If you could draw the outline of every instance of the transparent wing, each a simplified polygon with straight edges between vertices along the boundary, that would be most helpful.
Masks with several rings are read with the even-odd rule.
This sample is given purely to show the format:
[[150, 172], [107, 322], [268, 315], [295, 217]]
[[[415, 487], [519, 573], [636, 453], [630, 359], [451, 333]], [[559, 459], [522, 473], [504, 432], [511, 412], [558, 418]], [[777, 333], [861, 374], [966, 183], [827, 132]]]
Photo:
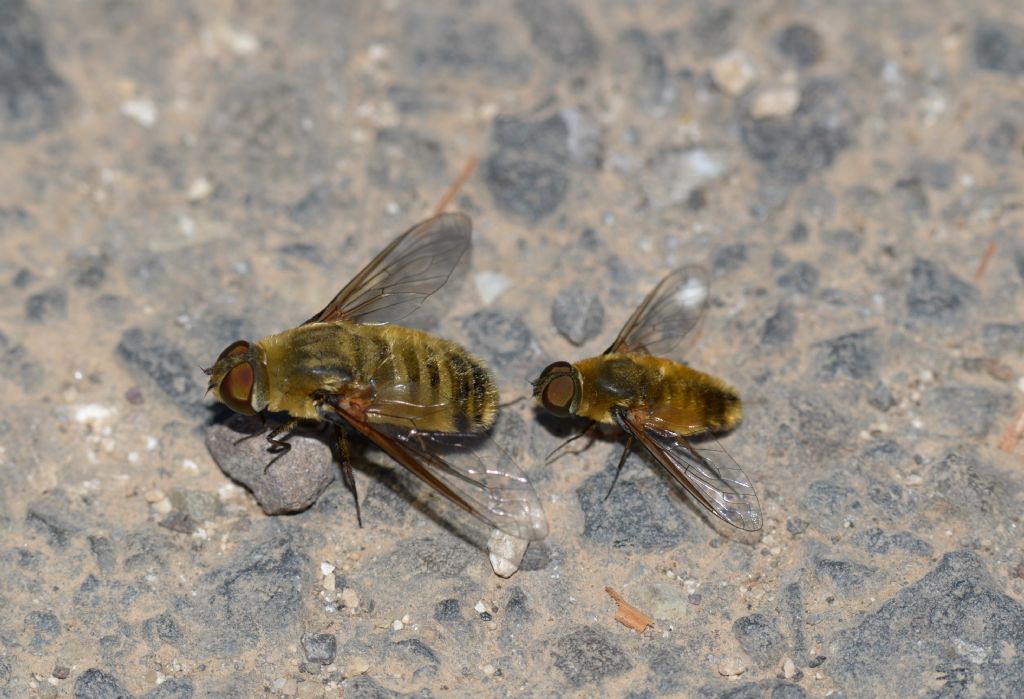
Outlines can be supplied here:
[[643, 353], [658, 356], [667, 356], [698, 323], [708, 303], [710, 286], [710, 277], [704, 268], [697, 266], [686, 266], [674, 270], [664, 277], [648, 295], [629, 319], [615, 340], [605, 353]]
[[728, 453], [718, 445], [716, 449], [696, 448], [684, 437], [670, 430], [655, 416], [637, 411], [614, 409], [613, 413], [619, 425], [640, 442], [699, 503], [727, 523], [746, 531], [756, 531], [762, 528], [762, 514], [756, 493], [749, 479]]
[[[469, 435], [418, 431], [414, 426], [402, 427], [391, 424], [367, 421], [338, 408], [333, 408], [345, 421], [397, 461], [458, 506], [501, 531], [526, 540], [540, 540], [548, 534], [548, 526], [540, 500], [529, 481], [510, 456], [485, 434]], [[388, 412], [397, 406], [375, 403], [366, 413], [371, 416], [374, 411]], [[408, 415], [408, 404], [400, 407]]]
[[461, 213], [447, 213], [435, 216], [418, 224], [394, 240], [345, 286], [327, 306], [304, 323], [325, 322], [340, 320], [368, 324], [385, 324], [403, 319], [419, 307], [423, 301], [446, 283], [455, 267], [470, 245], [472, 224], [469, 216]]

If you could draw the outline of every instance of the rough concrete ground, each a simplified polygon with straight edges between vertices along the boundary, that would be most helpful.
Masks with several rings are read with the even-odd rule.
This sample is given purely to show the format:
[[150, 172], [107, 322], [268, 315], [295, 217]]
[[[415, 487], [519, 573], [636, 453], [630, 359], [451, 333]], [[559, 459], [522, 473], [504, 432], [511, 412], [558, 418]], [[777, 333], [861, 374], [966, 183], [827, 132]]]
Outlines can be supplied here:
[[[1024, 563], [1020, 535], [1024, 446], [996, 447], [1021, 409], [1024, 366], [1024, 11], [1016, 1], [626, 3], [610, 0], [408, 3], [83, 2], [0, 0], [0, 533], [0, 696], [147, 697], [553, 695], [779, 697], [822, 696], [1019, 696], [1024, 694]], [[547, 467], [542, 459], [573, 427], [541, 417], [526, 400], [508, 407], [497, 432], [544, 495], [552, 532], [507, 582], [490, 573], [481, 526], [454, 513], [370, 447], [356, 458], [365, 527], [357, 529], [351, 494], [336, 480], [306, 512], [269, 517], [215, 465], [203, 440], [223, 415], [205, 400], [202, 372], [230, 340], [261, 337], [307, 318], [392, 236], [422, 218], [472, 155], [482, 162], [455, 204], [475, 219], [475, 254], [460, 292], [417, 313], [417, 325], [464, 343], [490, 361], [510, 401], [549, 360], [599, 353], [652, 284], [674, 265], [700, 263], [714, 270], [713, 305], [687, 361], [735, 384], [746, 401], [746, 422], [722, 441], [756, 484], [766, 518], [760, 536], [739, 536], [697, 510], [649, 459], [633, 456], [610, 499], [603, 501], [621, 446], [612, 435]], [[656, 620], [641, 636], [614, 621], [608, 585]]]

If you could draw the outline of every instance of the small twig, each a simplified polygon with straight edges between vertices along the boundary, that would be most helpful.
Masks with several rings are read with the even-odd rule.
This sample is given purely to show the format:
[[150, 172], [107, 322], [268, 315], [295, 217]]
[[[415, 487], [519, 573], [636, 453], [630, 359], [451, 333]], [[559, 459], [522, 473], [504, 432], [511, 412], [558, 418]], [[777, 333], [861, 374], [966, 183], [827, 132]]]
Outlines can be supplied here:
[[475, 170], [479, 161], [478, 157], [474, 156], [469, 159], [457, 178], [438, 203], [434, 209], [433, 215], [438, 215], [444, 212], [455, 197]]
[[1024, 407], [1018, 413], [1012, 423], [1005, 429], [999, 442], [998, 447], [1005, 452], [1012, 453], [1016, 448], [1024, 434]]
[[617, 604], [617, 609], [614, 619], [619, 622], [638, 633], [642, 633], [646, 628], [654, 626], [654, 620], [646, 614], [625, 601], [612, 587], [609, 586], [604, 589]]
[[979, 281], [986, 272], [992, 258], [997, 250], [997, 246], [995, 242], [989, 242], [987, 246], [980, 262], [976, 270], [974, 277], [975, 281]]

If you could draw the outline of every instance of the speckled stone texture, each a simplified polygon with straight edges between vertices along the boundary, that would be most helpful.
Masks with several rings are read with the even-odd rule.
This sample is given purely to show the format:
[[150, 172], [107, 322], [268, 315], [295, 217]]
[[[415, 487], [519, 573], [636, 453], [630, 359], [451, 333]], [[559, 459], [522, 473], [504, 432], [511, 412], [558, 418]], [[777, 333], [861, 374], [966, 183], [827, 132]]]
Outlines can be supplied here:
[[[747, 697], [1024, 696], [1024, 444], [998, 448], [1024, 404], [1024, 7], [1013, 1], [627, 3], [609, 0], [386, 2], [0, 1], [0, 697], [509, 696]], [[365, 526], [315, 430], [303, 434], [316, 501], [300, 513], [271, 516], [209, 456], [207, 440], [232, 440], [226, 413], [204, 398], [205, 368], [231, 340], [259, 338], [308, 318], [393, 236], [426, 216], [472, 156], [480, 165], [452, 204], [475, 219], [473, 256], [459, 277], [408, 322], [465, 344], [495, 369], [506, 405], [495, 435], [541, 491], [552, 530], [507, 581], [490, 572], [486, 527], [452, 509], [376, 450], [351, 440]], [[599, 354], [656, 280], [680, 264], [704, 264], [714, 277], [709, 311], [684, 360], [735, 385], [745, 401], [745, 423], [720, 440], [756, 484], [766, 521], [756, 536], [730, 530], [695, 506], [648, 457], [634, 453], [606, 501], [622, 441], [612, 432], [546, 466], [544, 456], [580, 426], [543, 416], [528, 400], [530, 380], [549, 362]], [[239, 444], [234, 474], [256, 490], [302, 473], [294, 460], [266, 473], [266, 444], [260, 436]], [[641, 636], [616, 622], [608, 585], [656, 620]]]

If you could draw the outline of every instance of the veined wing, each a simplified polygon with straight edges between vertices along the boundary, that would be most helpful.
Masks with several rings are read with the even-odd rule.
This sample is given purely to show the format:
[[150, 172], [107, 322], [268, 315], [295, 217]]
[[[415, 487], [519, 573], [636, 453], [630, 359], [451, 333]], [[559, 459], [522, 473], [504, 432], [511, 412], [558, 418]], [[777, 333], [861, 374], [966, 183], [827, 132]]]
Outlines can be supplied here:
[[444, 213], [421, 222], [395, 239], [346, 285], [327, 306], [304, 323], [340, 321], [368, 324], [383, 324], [401, 320], [417, 309], [425, 299], [443, 286], [470, 244], [472, 225], [470, 217], [461, 213]]
[[376, 411], [411, 415], [410, 405], [391, 406], [376, 401], [361, 416], [338, 407], [329, 408], [347, 423], [425, 482], [464, 510], [502, 531], [524, 540], [540, 540], [548, 534], [548, 526], [540, 500], [529, 481], [512, 458], [485, 434], [460, 434], [418, 431], [415, 426], [415, 418], [408, 418], [409, 426], [366, 420]]
[[751, 483], [740, 467], [724, 449], [697, 449], [686, 438], [667, 428], [666, 423], [648, 412], [634, 410], [614, 409], [613, 414], [620, 427], [637, 439], [699, 503], [727, 523], [747, 531], [761, 530], [763, 519], [758, 499]]
[[671, 272], [662, 279], [648, 295], [628, 320], [615, 340], [605, 353], [642, 353], [657, 356], [667, 356], [698, 323], [708, 303], [710, 288], [710, 279], [706, 270], [698, 266], [684, 266]]

